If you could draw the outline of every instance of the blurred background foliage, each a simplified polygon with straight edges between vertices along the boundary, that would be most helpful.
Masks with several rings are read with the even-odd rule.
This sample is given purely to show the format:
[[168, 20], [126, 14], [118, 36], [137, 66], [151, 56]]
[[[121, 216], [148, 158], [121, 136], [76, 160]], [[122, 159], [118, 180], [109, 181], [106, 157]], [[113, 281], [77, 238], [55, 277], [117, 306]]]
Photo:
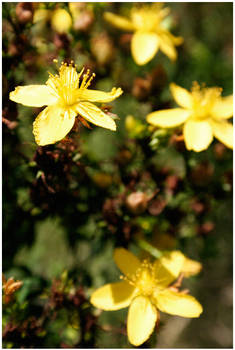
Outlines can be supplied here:
[[[89, 297], [92, 291], [103, 284], [115, 281], [119, 275], [112, 258], [113, 248], [119, 246], [127, 247], [138, 255], [154, 254], [154, 249], [181, 249], [184, 254], [203, 263], [203, 271], [199, 276], [190, 278], [186, 284], [205, 308], [200, 319], [185, 319], [162, 314], [158, 331], [141, 347], [176, 348], [232, 348], [232, 152], [215, 140], [207, 151], [199, 153], [188, 152], [177, 138], [179, 130], [152, 130], [145, 121], [146, 114], [154, 110], [175, 106], [169, 91], [169, 83], [174, 82], [188, 89], [194, 79], [208, 86], [222, 86], [224, 95], [232, 94], [232, 20], [232, 3], [166, 3], [172, 11], [167, 24], [172, 33], [184, 37], [184, 44], [178, 48], [178, 60], [173, 64], [160, 51], [146, 66], [136, 66], [130, 54], [131, 34], [119, 31], [104, 21], [103, 16], [105, 11], [126, 15], [134, 3], [78, 3], [72, 12], [69, 3], [2, 3], [3, 54], [3, 271], [6, 278], [12, 277], [23, 282], [16, 292], [4, 298], [3, 313], [3, 344], [5, 348], [24, 347], [46, 348], [131, 347], [127, 340], [125, 326], [127, 310], [102, 312], [90, 306]], [[37, 148], [32, 133], [32, 123], [40, 109], [21, 106], [9, 101], [9, 92], [19, 85], [42, 84], [47, 80], [48, 71], [55, 72], [54, 58], [67, 61], [74, 60], [80, 69], [83, 65], [97, 74], [91, 87], [107, 91], [114, 86], [123, 88], [124, 94], [111, 104], [111, 112], [119, 116], [117, 133], [95, 127], [90, 131], [77, 124], [66, 139], [54, 145]], [[54, 12], [59, 9], [65, 9], [59, 15]]]

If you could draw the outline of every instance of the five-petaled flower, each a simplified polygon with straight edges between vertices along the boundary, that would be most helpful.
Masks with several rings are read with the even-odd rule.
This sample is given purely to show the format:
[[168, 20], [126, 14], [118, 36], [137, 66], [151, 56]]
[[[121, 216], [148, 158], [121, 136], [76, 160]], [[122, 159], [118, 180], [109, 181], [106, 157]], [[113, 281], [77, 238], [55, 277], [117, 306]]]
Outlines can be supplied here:
[[130, 306], [128, 314], [127, 325], [127, 330], [128, 338], [131, 344], [138, 346], [145, 342], [149, 338], [152, 333], [158, 317], [158, 310], [174, 315], [191, 318], [198, 317], [202, 311], [202, 307], [195, 298], [183, 292], [179, 292], [177, 286], [171, 286], [173, 281], [176, 280], [184, 269], [184, 265], [187, 261], [187, 266], [186, 270], [192, 274], [199, 272], [200, 268], [193, 266], [192, 270], [189, 266], [193, 261], [188, 259], [179, 251], [175, 251], [165, 254], [159, 259], [152, 263], [145, 260], [142, 262], [135, 256], [124, 248], [117, 248], [114, 253], [114, 259], [117, 265], [124, 275], [122, 282], [108, 284], [101, 287], [94, 292], [91, 297], [91, 303], [98, 308], [105, 310], [116, 310]]
[[134, 32], [131, 42], [131, 49], [134, 60], [139, 65], [143, 65], [149, 62], [155, 55], [159, 49], [172, 60], [177, 59], [177, 53], [175, 46], [182, 44], [183, 38], [172, 35], [164, 26], [163, 21], [169, 12], [169, 8], [162, 8], [163, 4], [161, 3], [154, 4], [140, 7], [133, 7], [130, 16], [130, 20], [124, 17], [119, 16], [109, 12], [106, 12], [104, 16], [106, 20], [115, 26], [123, 30], [132, 31]]
[[14, 91], [10, 93], [10, 99], [15, 102], [28, 106], [37, 107], [48, 106], [38, 115], [33, 124], [33, 131], [35, 138], [37, 144], [41, 146], [52, 144], [63, 139], [73, 127], [75, 121], [75, 117], [79, 115], [86, 120], [98, 126], [116, 131], [116, 124], [112, 118], [91, 102], [97, 102], [104, 103], [112, 101], [122, 94], [122, 88], [114, 88], [109, 92], [105, 92], [88, 89], [92, 79], [95, 74], [90, 75], [90, 70], [83, 74], [84, 69], [78, 73], [71, 61], [71, 64], [62, 63], [59, 71], [59, 75], [53, 75], [51, 74], [45, 85], [36, 85], [20, 86], [16, 87]]
[[214, 135], [218, 140], [231, 149], [233, 148], [233, 125], [227, 121], [227, 120], [233, 116], [233, 96], [231, 95], [224, 97], [221, 96], [222, 89], [217, 87], [208, 88], [204, 87], [200, 88], [200, 86], [195, 82], [190, 92], [183, 88], [173, 83], [170, 86], [171, 92], [175, 100], [181, 108], [176, 108], [156, 111], [151, 113], [147, 116], [147, 121], [152, 125], [163, 128], [170, 128], [177, 127], [183, 124], [183, 135], [187, 149], [199, 152], [207, 149], [213, 140]]

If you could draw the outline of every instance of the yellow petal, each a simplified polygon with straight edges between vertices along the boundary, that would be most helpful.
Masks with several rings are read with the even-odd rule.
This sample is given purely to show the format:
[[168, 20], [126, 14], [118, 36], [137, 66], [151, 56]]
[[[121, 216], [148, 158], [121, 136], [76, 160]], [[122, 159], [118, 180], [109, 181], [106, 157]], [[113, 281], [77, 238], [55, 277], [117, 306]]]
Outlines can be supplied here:
[[170, 59], [173, 61], [175, 61], [177, 57], [177, 52], [174, 45], [174, 41], [167, 31], [163, 33], [159, 36], [159, 47], [162, 52]]
[[123, 308], [128, 307], [133, 297], [135, 292], [135, 288], [128, 283], [124, 281], [120, 282], [105, 285], [101, 287], [94, 292], [91, 297], [91, 304], [92, 304], [96, 307], [105, 310], [117, 310]]
[[182, 108], [190, 109], [192, 106], [192, 97], [190, 93], [185, 89], [173, 83], [170, 84], [170, 89], [173, 97], [179, 106], [184, 107]]
[[49, 144], [53, 144], [58, 141], [62, 140], [69, 132], [72, 128], [74, 124], [76, 113], [70, 111], [66, 111], [63, 109], [56, 106], [51, 106], [46, 108], [38, 115], [33, 124], [33, 133], [35, 137], [36, 143], [41, 146], [44, 146]]
[[110, 12], [105, 12], [104, 15], [105, 20], [106, 20], [114, 26], [119, 28], [123, 30], [132, 31], [135, 29], [135, 28], [131, 21], [124, 17], [119, 16], [114, 14]]
[[223, 97], [221, 98], [216, 100], [215, 104], [213, 105], [212, 112], [212, 116], [218, 119], [227, 119], [232, 117], [233, 115], [233, 95], [229, 95], [231, 96]]
[[60, 9], [57, 9], [54, 11], [53, 12], [51, 20], [51, 27], [59, 33], [67, 33], [70, 28], [72, 24], [72, 19], [68, 12], [64, 9]]
[[20, 103], [26, 106], [37, 107], [39, 107], [51, 105], [56, 103], [57, 99], [51, 92], [51, 90], [48, 86], [44, 85], [29, 85], [27, 86], [19, 86], [15, 88], [15, 90], [10, 93], [10, 100], [11, 100], [17, 103]]
[[185, 260], [185, 256], [179, 251], [174, 251], [166, 253], [162, 256], [162, 257], [154, 262], [154, 272], [159, 285], [166, 286], [167, 286], [173, 282], [175, 280], [176, 280], [182, 270], [184, 263]]
[[214, 136], [227, 147], [233, 149], [233, 124], [230, 123], [225, 121], [221, 122], [218, 122], [214, 120], [211, 120], [211, 124]]
[[157, 111], [151, 113], [147, 115], [147, 122], [148, 122], [153, 125], [156, 126], [164, 128], [168, 128], [175, 127], [180, 125], [186, 121], [190, 114], [190, 112], [184, 109], [178, 108], [174, 108], [176, 109], [169, 109]]
[[169, 314], [174, 315], [190, 318], [192, 318], [199, 317], [203, 310], [203, 309], [201, 305], [193, 296], [176, 292], [171, 291], [166, 289], [162, 292], [158, 294], [156, 298], [156, 302], [157, 308], [161, 311]]
[[128, 312], [127, 327], [127, 331], [129, 342], [134, 345], [138, 346], [145, 342], [149, 338], [153, 331], [157, 320], [157, 312], [156, 308], [152, 304], [149, 298], [142, 296], [138, 296], [132, 301]]
[[92, 123], [98, 126], [109, 129], [115, 131], [116, 129], [116, 125], [113, 119], [96, 106], [94, 104], [87, 102], [79, 102], [75, 107], [77, 113], [80, 114], [83, 118]]
[[185, 273], [184, 274], [184, 275], [186, 278], [197, 274], [201, 271], [202, 267], [202, 265], [201, 263], [194, 260], [190, 259], [186, 257], [185, 258], [184, 263], [181, 272]]
[[40, 21], [47, 21], [50, 17], [50, 15], [51, 11], [46, 9], [39, 9], [34, 12], [33, 21], [33, 23], [36, 23]]
[[184, 41], [183, 37], [177, 36], [177, 37], [172, 34], [171, 32], [167, 31], [165, 31], [165, 33], [175, 46], [177, 46], [181, 45]]
[[138, 65], [143, 65], [150, 61], [155, 55], [157, 53], [159, 46], [159, 42], [157, 34], [150, 32], [149, 32], [138, 31], [134, 33], [131, 43], [131, 49], [133, 57], [135, 61]]
[[207, 121], [198, 121], [190, 120], [185, 123], [183, 131], [185, 143], [188, 150], [192, 150], [196, 152], [199, 152], [207, 149], [213, 139], [213, 135], [211, 126], [210, 125]]
[[97, 90], [85, 89], [79, 89], [78, 96], [79, 100], [81, 100], [93, 102], [97, 102], [106, 103], [112, 101], [120, 96], [123, 92], [121, 88], [114, 88], [110, 91], [112, 92], [105, 92]]
[[120, 271], [126, 275], [130, 275], [135, 274], [136, 270], [140, 267], [141, 263], [137, 257], [133, 254], [127, 250], [123, 248], [116, 248], [114, 252], [114, 260]]

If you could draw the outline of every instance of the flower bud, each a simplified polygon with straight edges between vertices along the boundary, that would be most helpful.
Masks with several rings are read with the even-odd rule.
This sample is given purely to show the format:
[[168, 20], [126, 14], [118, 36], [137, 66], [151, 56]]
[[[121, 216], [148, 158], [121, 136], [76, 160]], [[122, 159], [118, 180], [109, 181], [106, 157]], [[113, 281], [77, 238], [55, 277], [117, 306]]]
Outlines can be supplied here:
[[176, 175], [170, 175], [166, 178], [165, 182], [167, 189], [174, 190], [176, 189], [179, 181], [179, 177]]
[[97, 61], [100, 65], [104, 65], [110, 62], [111, 62], [114, 53], [114, 49], [112, 41], [110, 39], [106, 33], [101, 33], [101, 34], [95, 37], [91, 40], [91, 51], [92, 53], [95, 57]]
[[206, 235], [212, 232], [215, 226], [213, 222], [209, 221], [208, 221], [204, 223], [199, 227], [199, 234]]
[[126, 199], [126, 205], [130, 212], [133, 214], [137, 215], [142, 213], [146, 210], [148, 201], [148, 199], [145, 193], [141, 192], [132, 192]]
[[160, 214], [164, 209], [166, 205], [167, 204], [165, 199], [163, 197], [159, 196], [158, 197], [158, 198], [152, 201], [149, 206], [148, 210], [151, 215], [156, 216]]
[[29, 2], [21, 2], [17, 4], [16, 9], [16, 15], [20, 23], [25, 24], [32, 21], [33, 19], [33, 3]]
[[74, 29], [78, 31], [83, 31], [85, 32], [89, 30], [92, 25], [94, 21], [94, 16], [92, 12], [88, 10], [84, 10], [86, 11], [82, 11], [80, 15], [78, 17], [74, 18]]

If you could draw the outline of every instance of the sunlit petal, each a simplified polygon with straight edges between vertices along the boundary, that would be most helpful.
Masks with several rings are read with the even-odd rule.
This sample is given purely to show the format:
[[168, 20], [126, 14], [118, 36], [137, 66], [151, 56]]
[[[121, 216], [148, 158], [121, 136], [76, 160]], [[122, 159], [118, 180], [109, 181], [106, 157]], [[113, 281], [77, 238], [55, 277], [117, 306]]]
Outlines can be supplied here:
[[177, 57], [177, 50], [175, 49], [174, 42], [171, 37], [172, 36], [169, 36], [168, 32], [163, 32], [159, 37], [159, 47], [162, 52], [170, 59], [173, 61], [175, 61]]
[[92, 123], [98, 126], [115, 131], [116, 129], [116, 125], [113, 119], [96, 106], [94, 104], [87, 102], [79, 102], [75, 107], [77, 113], [81, 115], [83, 118]]
[[116, 27], [117, 27], [123, 30], [131, 31], [135, 30], [135, 28], [131, 21], [124, 17], [119, 16], [114, 14], [110, 12], [105, 12], [104, 16], [105, 20], [106, 20], [110, 23]]
[[172, 291], [168, 289], [167, 289], [157, 295], [156, 300], [156, 304], [158, 309], [163, 312], [173, 315], [192, 318], [199, 317], [203, 310], [201, 305], [193, 296], [185, 294]]
[[56, 103], [57, 99], [52, 93], [50, 88], [48, 86], [44, 85], [28, 85], [26, 86], [19, 86], [15, 88], [15, 90], [10, 93], [10, 99], [16, 103], [20, 103], [26, 106], [36, 107], [40, 107], [48, 105], [52, 105]]
[[176, 127], [184, 123], [190, 115], [190, 111], [180, 108], [176, 108], [174, 109], [169, 109], [156, 111], [151, 113], [147, 115], [147, 122], [155, 126], [166, 128]]
[[213, 136], [212, 129], [210, 125], [207, 121], [199, 121], [189, 120], [185, 123], [183, 131], [185, 143], [188, 150], [192, 150], [196, 152], [199, 152], [207, 149], [212, 141], [213, 140]]
[[128, 338], [131, 344], [138, 346], [145, 342], [149, 338], [153, 331], [157, 320], [157, 312], [156, 308], [152, 304], [149, 298], [142, 296], [137, 296], [131, 303], [128, 313], [127, 326], [127, 330]]
[[157, 53], [159, 46], [159, 42], [157, 34], [150, 32], [138, 31], [134, 33], [131, 43], [131, 49], [133, 57], [136, 63], [140, 65], [143, 65], [150, 61], [155, 55]]
[[178, 105], [184, 108], [188, 109], [192, 108], [192, 103], [193, 103], [191, 94], [185, 89], [173, 83], [169, 85], [171, 86], [170, 87], [173, 98], [174, 98]]
[[71, 111], [67, 111], [57, 106], [51, 106], [44, 109], [36, 118], [33, 124], [33, 133], [35, 137], [36, 143], [41, 146], [52, 144], [63, 139], [69, 132], [72, 128], [74, 124], [76, 113]]
[[197, 274], [201, 271], [202, 267], [202, 264], [200, 262], [190, 259], [186, 257], [185, 258], [184, 263], [181, 271], [182, 271], [185, 277], [188, 277], [193, 276]]
[[81, 90], [78, 91], [78, 96], [79, 100], [81, 100], [93, 102], [98, 102], [105, 103], [110, 102], [119, 97], [123, 92], [121, 88], [114, 88], [110, 91], [112, 92], [103, 92], [103, 91], [87, 89]]
[[228, 147], [232, 149], [233, 149], [233, 124], [225, 121], [221, 122], [218, 122], [214, 120], [211, 120], [211, 124], [214, 136], [221, 142]]
[[219, 98], [221, 99], [217, 99], [213, 106], [212, 111], [212, 116], [218, 119], [227, 119], [232, 117], [233, 115], [233, 95], [230, 95], [230, 96]]
[[166, 286], [170, 284], [175, 280], [176, 280], [182, 270], [184, 264], [185, 258], [185, 256], [179, 251], [171, 251], [173, 252], [166, 253], [159, 259], [155, 261], [154, 266], [154, 272], [159, 285]]

